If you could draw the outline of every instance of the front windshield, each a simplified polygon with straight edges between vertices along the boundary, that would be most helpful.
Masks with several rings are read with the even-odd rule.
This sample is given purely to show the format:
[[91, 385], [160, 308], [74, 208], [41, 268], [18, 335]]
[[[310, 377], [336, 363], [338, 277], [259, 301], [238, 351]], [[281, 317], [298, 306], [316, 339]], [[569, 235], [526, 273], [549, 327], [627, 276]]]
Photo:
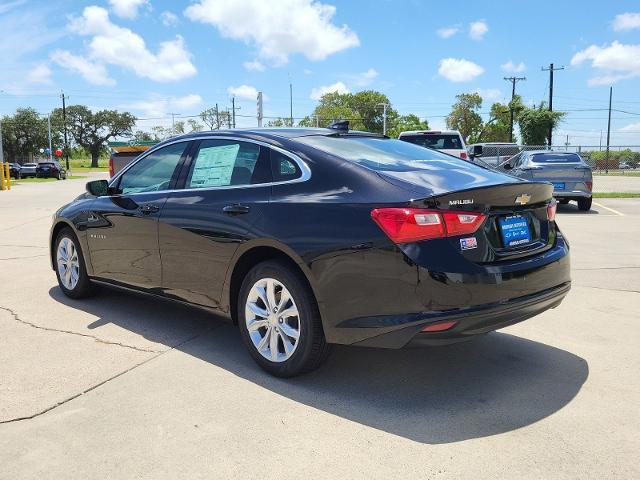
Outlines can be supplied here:
[[438, 164], [438, 168], [443, 168], [443, 164], [453, 169], [475, 169], [484, 167], [431, 149], [418, 146], [408, 142], [380, 137], [336, 136], [309, 136], [296, 138], [297, 141], [376, 171], [393, 171], [397, 172], [423, 170], [430, 170], [434, 164]]

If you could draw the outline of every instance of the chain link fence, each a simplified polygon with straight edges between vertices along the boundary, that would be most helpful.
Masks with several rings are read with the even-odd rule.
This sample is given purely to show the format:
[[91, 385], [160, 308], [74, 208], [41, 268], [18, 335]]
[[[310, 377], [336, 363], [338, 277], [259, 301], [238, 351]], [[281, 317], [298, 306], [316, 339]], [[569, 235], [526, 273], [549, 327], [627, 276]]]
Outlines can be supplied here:
[[[546, 145], [526, 145], [488, 143], [482, 144], [482, 154], [475, 156], [491, 166], [497, 166], [507, 161], [515, 155], [523, 151], [556, 151], [577, 153], [589, 164], [596, 173], [607, 173], [640, 175], [640, 145], [624, 146], [618, 145], [610, 146], [608, 154], [605, 147], [598, 145], [594, 146], [588, 145], [554, 145], [550, 147]], [[474, 145], [469, 145], [468, 150], [471, 155], [474, 150]]]

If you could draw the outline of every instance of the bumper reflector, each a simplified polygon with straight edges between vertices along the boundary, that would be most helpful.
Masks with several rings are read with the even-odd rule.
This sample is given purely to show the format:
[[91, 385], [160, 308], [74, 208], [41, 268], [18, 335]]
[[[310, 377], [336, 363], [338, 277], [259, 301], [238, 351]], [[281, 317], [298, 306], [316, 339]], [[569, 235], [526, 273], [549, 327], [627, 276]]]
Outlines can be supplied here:
[[443, 322], [426, 326], [420, 331], [423, 332], [435, 332], [444, 331], [449, 329], [456, 325], [459, 322], [455, 321], [446, 321], [448, 322]]

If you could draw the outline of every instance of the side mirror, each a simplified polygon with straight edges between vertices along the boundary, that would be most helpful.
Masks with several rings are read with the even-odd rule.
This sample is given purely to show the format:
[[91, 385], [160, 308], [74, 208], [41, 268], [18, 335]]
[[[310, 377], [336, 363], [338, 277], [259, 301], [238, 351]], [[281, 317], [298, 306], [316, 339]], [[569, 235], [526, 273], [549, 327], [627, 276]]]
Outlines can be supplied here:
[[473, 149], [472, 153], [474, 157], [477, 156], [482, 156], [483, 152], [483, 146], [481, 145], [473, 145]]
[[107, 180], [95, 180], [87, 183], [86, 188], [87, 192], [95, 196], [104, 196], [108, 195], [109, 188]]

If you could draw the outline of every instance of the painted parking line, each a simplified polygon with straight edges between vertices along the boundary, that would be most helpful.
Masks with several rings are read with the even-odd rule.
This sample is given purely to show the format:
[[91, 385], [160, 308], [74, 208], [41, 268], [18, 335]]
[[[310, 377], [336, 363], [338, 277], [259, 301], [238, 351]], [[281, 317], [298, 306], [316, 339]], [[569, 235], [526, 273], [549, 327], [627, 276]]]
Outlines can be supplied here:
[[617, 210], [614, 209], [601, 204], [597, 202], [593, 202], [593, 204], [597, 206], [605, 209], [619, 216], [625, 216], [625, 215]]

